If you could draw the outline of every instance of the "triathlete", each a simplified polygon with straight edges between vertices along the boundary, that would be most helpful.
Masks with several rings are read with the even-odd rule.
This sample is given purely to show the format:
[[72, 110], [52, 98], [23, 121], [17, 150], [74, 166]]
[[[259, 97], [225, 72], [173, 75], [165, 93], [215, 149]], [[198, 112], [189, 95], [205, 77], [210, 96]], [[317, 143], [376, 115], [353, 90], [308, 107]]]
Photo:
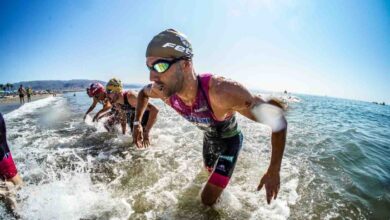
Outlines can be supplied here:
[[131, 90], [123, 91], [122, 84], [119, 79], [114, 78], [110, 79], [106, 86], [107, 95], [110, 101], [115, 107], [118, 111], [119, 115], [119, 119], [121, 123], [122, 129], [122, 133], [125, 134], [126, 132], [126, 124], [128, 123], [132, 132], [134, 124], [142, 126], [144, 131], [143, 136], [145, 143], [148, 147], [150, 143], [149, 136], [149, 131], [153, 126], [156, 120], [159, 109], [153, 104], [149, 103], [145, 106], [146, 110], [144, 115], [136, 123], [134, 120], [135, 109], [137, 102], [137, 93]]
[[111, 109], [112, 105], [110, 103], [107, 98], [106, 93], [104, 86], [100, 83], [96, 82], [97, 83], [92, 83], [88, 89], [87, 87], [87, 93], [89, 97], [93, 98], [93, 102], [90, 107], [85, 114], [83, 118], [85, 120], [87, 115], [96, 107], [97, 103], [99, 103], [103, 105], [103, 108], [99, 111], [97, 113], [93, 118], [94, 123], [99, 118], [100, 114], [101, 114]]
[[148, 45], [146, 52], [146, 64], [150, 72], [149, 78], [152, 83], [144, 87], [139, 93], [133, 135], [133, 139], [138, 147], [146, 146], [143, 139], [143, 128], [138, 123], [141, 119], [150, 98], [159, 98], [174, 109], [187, 120], [191, 122], [204, 131], [203, 148], [203, 154], [204, 164], [210, 172], [208, 181], [201, 194], [202, 202], [207, 205], [214, 204], [227, 185], [232, 175], [242, 144], [243, 136], [237, 124], [236, 117], [236, 112], [254, 121], [269, 125], [272, 130], [271, 142], [272, 146], [272, 152], [270, 164], [267, 171], [263, 176], [258, 186], [258, 190], [265, 186], [267, 203], [270, 203], [272, 198], [276, 199], [280, 185], [280, 173], [281, 163], [285, 146], [287, 131], [287, 122], [284, 116], [281, 104], [276, 100], [267, 101], [251, 93], [242, 85], [234, 81], [207, 73], [199, 75], [195, 73], [192, 60], [193, 56], [192, 47], [186, 36], [172, 29], [168, 29], [155, 36]]

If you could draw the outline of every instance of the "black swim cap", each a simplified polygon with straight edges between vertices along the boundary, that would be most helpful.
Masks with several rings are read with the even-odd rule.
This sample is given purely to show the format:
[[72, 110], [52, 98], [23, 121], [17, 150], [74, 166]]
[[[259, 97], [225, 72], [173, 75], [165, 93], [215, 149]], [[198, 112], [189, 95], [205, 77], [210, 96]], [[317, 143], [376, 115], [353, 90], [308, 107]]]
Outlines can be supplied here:
[[182, 57], [192, 58], [193, 54], [192, 47], [190, 43], [185, 35], [173, 29], [167, 29], [157, 35], [152, 39], [148, 45], [146, 52], [146, 58], [151, 56], [155, 57], [178, 58], [184, 58]]

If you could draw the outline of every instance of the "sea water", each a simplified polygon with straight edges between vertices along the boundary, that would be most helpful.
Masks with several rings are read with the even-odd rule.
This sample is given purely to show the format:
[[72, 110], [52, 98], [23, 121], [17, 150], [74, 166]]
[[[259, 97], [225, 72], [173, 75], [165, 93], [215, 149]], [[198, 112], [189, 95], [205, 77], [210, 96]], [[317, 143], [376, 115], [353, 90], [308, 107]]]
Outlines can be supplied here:
[[[243, 146], [231, 181], [217, 203], [212, 208], [201, 205], [199, 194], [209, 174], [203, 170], [202, 153], [202, 132], [181, 117], [160, 101], [153, 101], [160, 109], [158, 120], [151, 132], [151, 146], [146, 149], [136, 149], [129, 134], [109, 133], [104, 130], [103, 121], [94, 124], [89, 116], [84, 123], [82, 118], [92, 101], [83, 93], [72, 93], [31, 102], [13, 110], [7, 109], [5, 116], [8, 133], [8, 141], [17, 167], [26, 184], [15, 196], [18, 203], [17, 211], [23, 219], [336, 219], [390, 219], [390, 107], [364, 102], [322, 97], [300, 95], [290, 103], [286, 116], [288, 123], [288, 134], [281, 172], [281, 186], [278, 198], [268, 205], [265, 198], [265, 191], [255, 191], [269, 164], [271, 151], [270, 139], [271, 131], [269, 127], [251, 121], [238, 114], [238, 122], [244, 134]], [[0, 218], [12, 218], [0, 203]]]

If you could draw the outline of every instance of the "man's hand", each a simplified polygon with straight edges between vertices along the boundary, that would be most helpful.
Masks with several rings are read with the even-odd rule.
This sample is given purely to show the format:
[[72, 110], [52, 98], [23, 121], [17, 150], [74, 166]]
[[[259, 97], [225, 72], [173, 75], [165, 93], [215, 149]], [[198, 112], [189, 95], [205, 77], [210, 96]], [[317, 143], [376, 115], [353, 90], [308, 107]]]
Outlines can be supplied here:
[[143, 146], [143, 139], [144, 135], [143, 133], [143, 129], [141, 125], [134, 125], [133, 130], [133, 142], [136, 144], [137, 148], [142, 148]]
[[83, 118], [84, 122], [86, 120], [87, 114], [85, 114]]
[[280, 175], [278, 171], [273, 172], [267, 171], [262, 178], [259, 185], [257, 189], [258, 191], [262, 189], [263, 185], [265, 186], [267, 203], [270, 204], [272, 198], [276, 199], [280, 186]]
[[93, 122], [98, 122], [98, 114], [96, 114], [93, 118]]

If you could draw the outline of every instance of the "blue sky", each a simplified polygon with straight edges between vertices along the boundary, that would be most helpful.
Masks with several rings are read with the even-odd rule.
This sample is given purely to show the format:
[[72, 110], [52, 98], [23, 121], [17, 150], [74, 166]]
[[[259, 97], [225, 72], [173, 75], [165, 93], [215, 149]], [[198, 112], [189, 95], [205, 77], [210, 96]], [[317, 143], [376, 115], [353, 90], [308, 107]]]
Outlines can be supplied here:
[[145, 50], [148, 43], [154, 35], [167, 28], [174, 28], [186, 34], [192, 43], [195, 55], [194, 60], [196, 73], [210, 72], [236, 80], [250, 88], [331, 96], [370, 101], [385, 101], [390, 104], [390, 1], [330, 0], [324, 1], [266, 0], [212, 1], [208, 0], [186, 1], [154, 1], [150, 0], [130, 1], [75, 1], [1, 0], [0, 5], [0, 83], [32, 80], [77, 79], [90, 79], [107, 80], [112, 77], [120, 77], [124, 82], [146, 84], [148, 80], [148, 72], [145, 65]]

